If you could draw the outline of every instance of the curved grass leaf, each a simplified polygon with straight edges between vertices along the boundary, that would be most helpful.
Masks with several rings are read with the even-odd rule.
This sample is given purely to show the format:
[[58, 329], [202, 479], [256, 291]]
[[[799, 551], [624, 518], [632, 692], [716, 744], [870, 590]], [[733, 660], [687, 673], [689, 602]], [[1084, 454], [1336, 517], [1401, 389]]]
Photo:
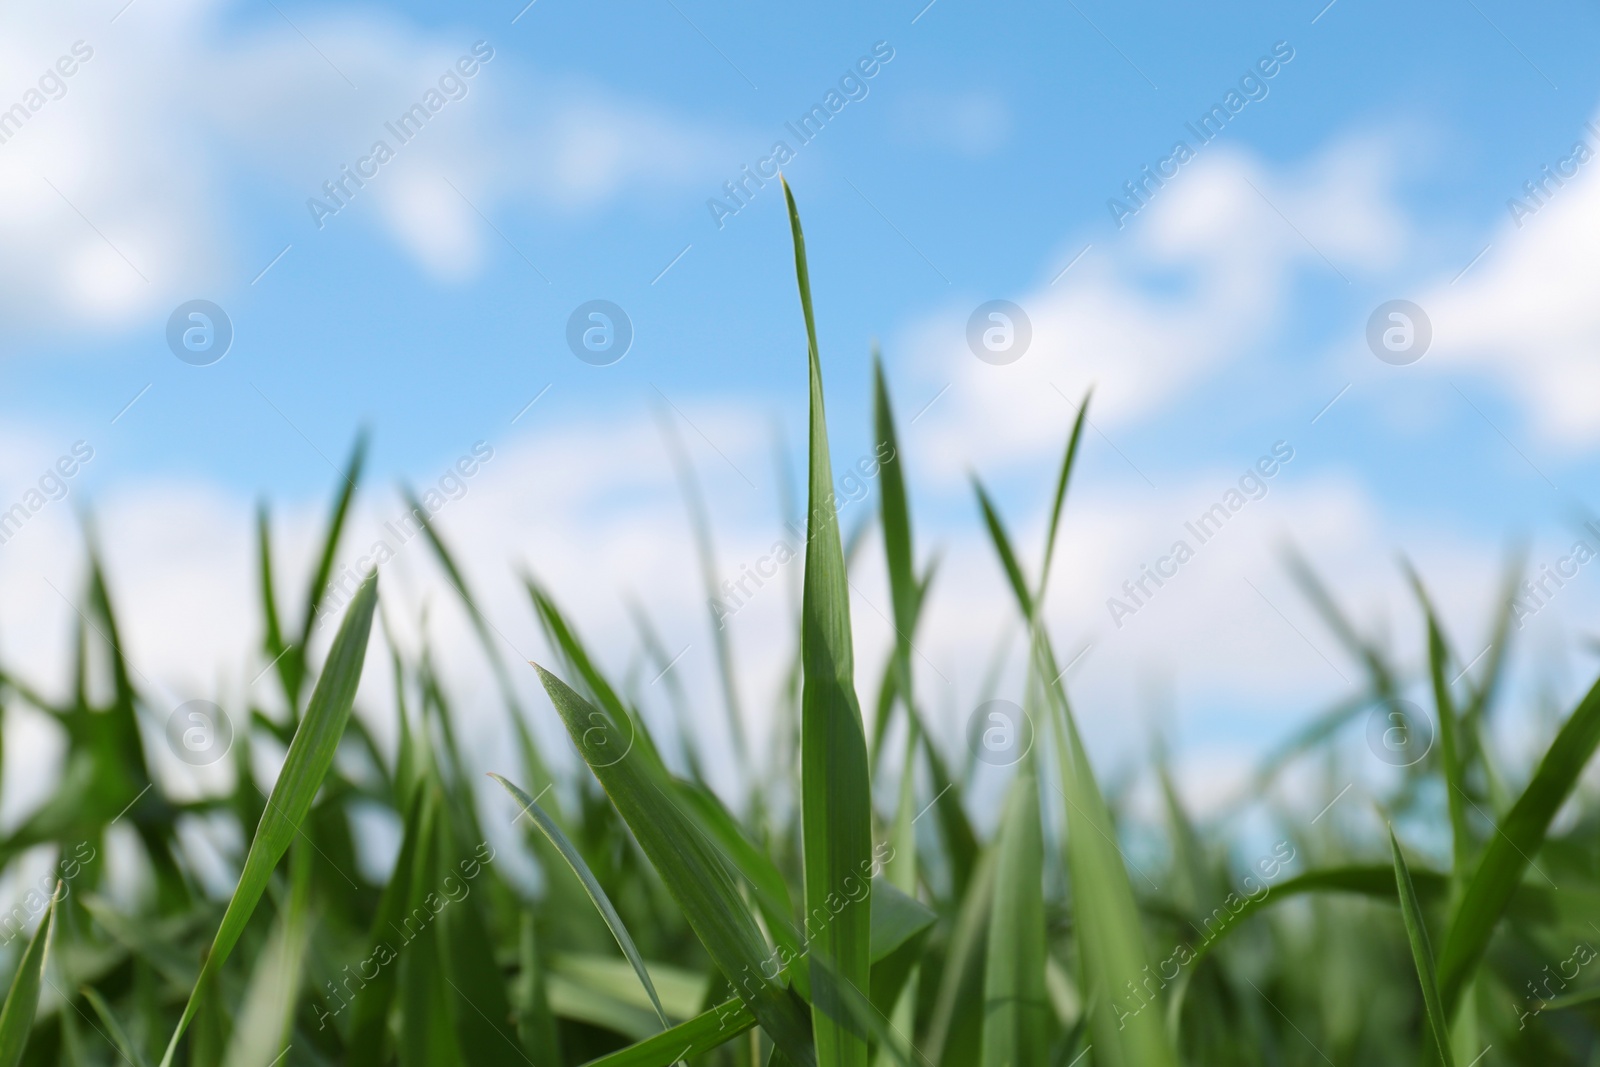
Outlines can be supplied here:
[[[377, 597], [377, 573], [364, 580], [349, 609], [330, 650], [324, 669], [293, 739], [254, 836], [238, 883], [203, 965], [196, 991], [206, 987], [206, 977], [220, 968], [239, 939], [276, 866], [299, 830], [331, 764], [350, 713], [360, 678]], [[171, 1067], [177, 1047], [197, 1008], [197, 992], [192, 992], [161, 1062], [161, 1067]]]
[[748, 1007], [736, 997], [717, 1005], [699, 1015], [650, 1038], [589, 1062], [584, 1067], [666, 1067], [687, 1057], [703, 1054], [750, 1030], [757, 1022]]
[[[1311, 893], [1336, 892], [1392, 901], [1396, 899], [1392, 865], [1351, 865], [1312, 871], [1270, 886], [1259, 896], [1232, 896], [1233, 904], [1226, 900], [1207, 915], [1199, 917], [1197, 928], [1202, 934], [1202, 939], [1191, 947], [1194, 955], [1188, 966], [1191, 970], [1235, 929], [1252, 915], [1279, 900]], [[1449, 888], [1449, 875], [1427, 870], [1412, 871], [1413, 884], [1421, 900], [1428, 902], [1443, 899]]]
[[1449, 925], [1438, 959], [1439, 988], [1446, 1017], [1453, 1017], [1463, 991], [1488, 946], [1491, 935], [1544, 841], [1552, 820], [1575, 788], [1580, 775], [1600, 742], [1600, 682], [1596, 683], [1574, 710], [1546, 752], [1530, 782], [1484, 848]]
[[626, 728], [553, 675], [536, 665], [542, 683], [574, 743], [712, 959], [773, 1040], [797, 1067], [809, 1067], [816, 1062], [804, 1006], [793, 994], [775, 981], [779, 967], [741, 897], [725, 860], [694, 820], [675, 803], [672, 785], [656, 763], [634, 751], [631, 722]]
[[1442, 1059], [1444, 1067], [1455, 1067], [1450, 1043], [1450, 1027], [1440, 999], [1433, 957], [1420, 905], [1410, 872], [1391, 826], [1389, 834], [1395, 880], [1402, 917], [1423, 997], [1425, 1009], [1435, 1048]]
[[[1060, 769], [1067, 830], [1066, 854], [1080, 957], [1091, 1006], [1089, 1014], [1099, 1061], [1110, 1067], [1176, 1067], [1177, 1056], [1158, 1012], [1119, 1013], [1115, 998], [1126, 983], [1138, 981], [1149, 961], [1143, 928], [1124, 857], [1116, 841], [1116, 828], [1085, 751], [1061, 681], [1056, 659], [1021, 567], [996, 509], [976, 479], [974, 484], [986, 525], [1031, 634], [1030, 672], [1044, 683], [1049, 725]], [[1063, 463], [1054, 506], [1060, 508], [1076, 452], [1076, 441], [1086, 416], [1086, 405], [1081, 409]], [[1052, 517], [1049, 536], [1054, 540], [1059, 512]]]
[[0, 1012], [0, 1067], [16, 1067], [22, 1060], [33, 1026], [55, 923], [57, 906], [61, 897], [62, 884], [58, 883], [45, 916], [30, 939], [22, 956]]
[[490, 773], [491, 777], [506, 789], [555, 848], [582, 884], [585, 891], [601, 915], [647, 993], [651, 1004], [664, 1029], [671, 1027], [645, 964], [623, 921], [581, 854], [550, 817], [527, 793], [498, 774]]
[[[870, 984], [870, 909], [857, 906], [833, 907], [833, 901], [856, 900], [852, 883], [870, 896], [872, 857], [871, 818], [872, 804], [865, 737], [854, 682], [847, 571], [833, 488], [820, 364], [803, 232], [791, 189], [783, 182], [794, 247], [795, 267], [806, 332], [809, 373], [809, 445], [808, 512], [802, 611], [801, 771], [805, 901], [808, 914], [834, 914], [809, 943], [813, 993], [812, 1025], [819, 1067], [867, 1067], [869, 1045], [846, 1002], [864, 996]], [[825, 973], [831, 976], [826, 986], [816, 980]]]

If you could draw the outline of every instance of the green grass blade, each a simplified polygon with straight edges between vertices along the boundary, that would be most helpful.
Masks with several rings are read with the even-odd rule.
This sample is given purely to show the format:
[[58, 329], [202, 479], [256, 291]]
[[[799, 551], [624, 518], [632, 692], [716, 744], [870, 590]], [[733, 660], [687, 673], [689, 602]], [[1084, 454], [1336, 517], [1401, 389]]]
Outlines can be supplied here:
[[[430, 853], [434, 797], [430, 789], [416, 788], [412, 797], [406, 817], [400, 848], [393, 871], [381, 897], [368, 941], [368, 958], [377, 959], [387, 958], [396, 952], [391, 940], [397, 935], [410, 903], [419, 857]], [[352, 1003], [348, 1047], [347, 1067], [382, 1067], [392, 1053], [388, 1018], [398, 984], [398, 967], [381, 966], [376, 975], [357, 990]]]
[[1030, 672], [1044, 683], [1048, 721], [1059, 765], [1067, 829], [1066, 856], [1075, 912], [1075, 926], [1086, 987], [1091, 991], [1091, 1021], [1098, 1061], [1109, 1067], [1176, 1067], [1177, 1057], [1158, 1011], [1119, 1014], [1115, 998], [1128, 981], [1139, 982], [1149, 961], [1143, 928], [1124, 858], [1116, 840], [1116, 828], [1085, 751], [1064, 690], [1048, 635], [1036, 619], [1036, 606], [998, 514], [980, 485], [976, 488], [986, 522], [1024, 616], [1032, 630]]
[[963, 1005], [981, 1001], [985, 958], [982, 951], [987, 935], [989, 914], [994, 898], [998, 850], [992, 844], [979, 855], [965, 893], [961, 896], [955, 922], [951, 932], [932, 1012], [929, 1018], [925, 1051], [933, 1063], [976, 1063], [981, 1054], [981, 1016], [961, 1009]]
[[[802, 828], [806, 911], [833, 910], [830, 901], [853, 899], [852, 882], [870, 896], [872, 802], [864, 731], [854, 685], [848, 583], [831, 472], [821, 372], [804, 239], [792, 192], [783, 182], [793, 238], [796, 273], [806, 330], [810, 391], [808, 510], [802, 613], [803, 678], [801, 720]], [[809, 957], [813, 979], [813, 1030], [819, 1067], [868, 1067], [868, 1042], [845, 1003], [850, 994], [864, 996], [870, 982], [870, 908], [844, 906], [811, 941]], [[827, 987], [815, 980], [825, 972], [831, 976]]]
[[1448, 815], [1452, 833], [1453, 878], [1464, 885], [1472, 849], [1466, 817], [1467, 793], [1465, 787], [1461, 725], [1446, 675], [1450, 655], [1433, 607], [1419, 576], [1408, 564], [1406, 568], [1425, 615], [1428, 641], [1429, 673], [1438, 724], [1441, 760], [1446, 787]]
[[1007, 532], [997, 510], [980, 482], [974, 477], [973, 485], [986, 526], [1011, 588], [1016, 598], [1025, 621], [1031, 624], [1034, 611], [1034, 602]]
[[307, 839], [301, 839], [291, 853], [292, 883], [289, 905], [274, 924], [266, 946], [255, 960], [223, 1061], [223, 1067], [272, 1067], [288, 1049], [312, 928], [307, 914], [312, 854]]
[[757, 1022], [741, 999], [733, 998], [655, 1036], [589, 1062], [584, 1067], [666, 1067], [687, 1057], [700, 1055], [724, 1044], [751, 1029]]
[[443, 977], [450, 990], [450, 1004], [455, 1035], [464, 1060], [469, 1064], [513, 1062], [524, 1054], [517, 1034], [506, 983], [483, 912], [495, 876], [486, 870], [489, 858], [469, 849], [451, 830], [451, 820], [443, 817], [440, 821], [438, 865], [429, 884], [449, 899], [434, 924], [443, 965]]
[[1051, 1011], [1045, 987], [1045, 956], [1046, 932], [1042, 886], [1044, 849], [1034, 755], [1027, 754], [1010, 786], [1000, 837], [995, 900], [990, 916], [983, 1000], [983, 1067], [1017, 1067], [1046, 1062]]
[[[329, 769], [350, 714], [360, 678], [377, 597], [377, 576], [375, 572], [364, 581], [348, 610], [330, 650], [324, 669], [297, 729], [250, 846], [239, 881], [207, 955], [196, 990], [204, 988], [206, 975], [217, 971], [227, 959], [266, 888], [273, 871], [299, 830]], [[160, 1067], [171, 1067], [178, 1045], [198, 1005], [193, 991], [162, 1059]]]
[[1455, 1067], [1450, 1043], [1450, 1026], [1442, 1004], [1437, 983], [1433, 956], [1416, 891], [1407, 865], [1391, 826], [1389, 838], [1402, 917], [1421, 988], [1426, 1012], [1435, 1047], [1445, 1067]]
[[[1209, 914], [1201, 915], [1195, 929], [1200, 936], [1188, 946], [1193, 955], [1186, 968], [1190, 971], [1247, 919], [1259, 911], [1279, 901], [1311, 893], [1341, 893], [1368, 897], [1385, 901], [1395, 901], [1396, 886], [1391, 865], [1351, 865], [1310, 871], [1273, 885], [1263, 883], [1264, 889], [1258, 896], [1252, 891], [1242, 896], [1235, 894], [1215, 906]], [[1439, 872], [1420, 870], [1411, 872], [1419, 899], [1430, 902], [1444, 899], [1449, 889], [1449, 876]]]
[[304, 651], [314, 627], [325, 596], [339, 544], [360, 479], [367, 446], [366, 436], [363, 432], [356, 439], [333, 506], [317, 566], [313, 574], [308, 592], [298, 651], [290, 654], [299, 658], [303, 670], [305, 666]]
[[1380, 696], [1391, 696], [1396, 692], [1395, 673], [1378, 646], [1362, 638], [1307, 559], [1297, 551], [1290, 551], [1287, 562], [1291, 576], [1331, 631], [1350, 654], [1364, 665], [1374, 692]]
[[136, 1067], [147, 1067], [147, 1061], [121, 1021], [97, 990], [86, 985], [80, 992], [99, 1017], [110, 1041], [119, 1053]]
[[543, 684], [574, 743], [710, 956], [768, 1033], [799, 1067], [816, 1063], [803, 1004], [775, 980], [779, 968], [772, 965], [773, 955], [739, 894], [727, 862], [691, 817], [675, 803], [673, 787], [656, 763], [632, 751], [631, 729], [588, 701], [555, 676], [536, 666]]
[[1086, 421], [1091, 392], [1084, 397], [1074, 423], [1059, 472], [1047, 535], [1037, 598], [1042, 600], [1046, 589], [1066, 493]]
[[898, 629], [909, 633], [918, 596], [914, 572], [913, 541], [902, 456], [898, 443], [891, 403], [880, 356], [875, 351], [873, 360], [874, 378], [874, 423], [879, 474], [881, 520], [895, 623]]
[[61, 895], [61, 886], [59, 882], [45, 916], [28, 942], [0, 1011], [0, 1067], [16, 1067], [21, 1061], [32, 1031], [50, 946], [55, 926], [56, 911]]
[[718, 570], [707, 508], [693, 465], [671, 418], [663, 408], [658, 408], [659, 421], [688, 513], [711, 624], [711, 634], [724, 705], [737, 758], [741, 767], [750, 767], [749, 751], [728, 630], [717, 607], [722, 598], [718, 583]]
[[581, 854], [545, 811], [525, 792], [501, 776], [490, 773], [491, 777], [506, 789], [555, 848], [579, 880], [637, 975], [664, 1029], [671, 1027], [643, 960], [623, 921]]
[[[1159, 1012], [1143, 1011], [1119, 1021], [1114, 1000], [1129, 981], [1139, 982], [1149, 958], [1129, 873], [1116, 840], [1116, 829], [1095, 778], [1064, 693], [1049, 685], [1054, 711], [1050, 724], [1060, 768], [1066, 806], [1068, 874], [1072, 885], [1076, 925], [1087, 985], [1092, 992], [1091, 1025], [1094, 1031], [1097, 1062], [1110, 1067], [1176, 1067], [1177, 1060]], [[1042, 674], [1055, 678], [1055, 659], [1042, 632], [1039, 639]]]
[[1438, 961], [1440, 994], [1448, 1018], [1453, 1016], [1462, 992], [1482, 958], [1494, 930], [1526, 872], [1543, 845], [1552, 820], [1571, 793], [1600, 740], [1600, 682], [1596, 683], [1574, 710], [1543, 757], [1533, 777], [1484, 848], [1449, 925]]
[[269, 511], [264, 501], [258, 508], [257, 515], [258, 582], [263, 620], [263, 651], [274, 668], [289, 703], [295, 704], [300, 681], [297, 672], [300, 668], [300, 661], [285, 654], [285, 642], [277, 606], [276, 586], [273, 569]]
[[484, 654], [487, 658], [515, 732], [525, 773], [536, 788], [542, 790], [553, 781], [528, 725], [526, 716], [500, 646], [491, 632], [492, 627], [469, 588], [453, 555], [432, 523], [430, 514], [408, 487], [401, 490], [407, 506], [419, 519], [421, 530], [467, 613]]

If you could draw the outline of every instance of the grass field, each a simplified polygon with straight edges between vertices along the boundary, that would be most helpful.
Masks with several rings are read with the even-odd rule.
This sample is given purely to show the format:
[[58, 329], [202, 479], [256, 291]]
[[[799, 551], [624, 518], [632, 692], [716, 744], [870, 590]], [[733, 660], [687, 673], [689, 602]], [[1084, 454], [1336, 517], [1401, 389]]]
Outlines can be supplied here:
[[[495, 669], [501, 704], [518, 744], [493, 768], [472, 767], [457, 741], [458, 714], [429, 657], [392, 658], [399, 746], [386, 752], [352, 710], [381, 593], [374, 574], [348, 602], [324, 662], [304, 659], [359, 478], [360, 449], [333, 509], [315, 573], [292, 582], [276, 570], [265, 514], [260, 524], [261, 652], [290, 716], [244, 707], [170, 721], [121, 652], [117, 614], [98, 560], [89, 559], [69, 702], [52, 703], [22, 669], [0, 673], [0, 702], [49, 714], [69, 739], [59, 789], [0, 843], [0, 864], [46, 861], [52, 871], [0, 915], [9, 990], [0, 1017], [0, 1064], [192, 1065], [715, 1064], [1167, 1067], [1172, 1064], [1600, 1064], [1600, 839], [1578, 782], [1600, 739], [1600, 686], [1567, 712], [1537, 764], [1509, 766], [1487, 739], [1496, 717], [1533, 715], [1496, 701], [1513, 627], [1509, 601], [1490, 634], [1460, 634], [1415, 585], [1428, 625], [1423, 676], [1351, 626], [1309, 568], [1296, 566], [1307, 596], [1365, 671], [1361, 697], [1317, 713], [1260, 767], [1253, 800], [1281, 831], [1259, 855], [1187, 812], [1163, 762], [1152, 767], [1166, 805], [1157, 865], [1129, 863], [1127, 797], [1104, 791], [1081, 738], [1060, 662], [1043, 619], [1058, 530], [1072, 520], [1070, 481], [1088, 402], [1063, 436], [1044, 545], [1017, 545], [981, 484], [974, 493], [1029, 646], [1022, 716], [987, 718], [965, 746], [929, 735], [913, 682], [914, 634], [936, 568], [918, 553], [888, 385], [878, 369], [874, 409], [881, 537], [897, 640], [885, 666], [853, 660], [847, 554], [834, 506], [823, 384], [801, 225], [790, 197], [794, 257], [810, 372], [808, 522], [791, 687], [776, 711], [784, 744], [736, 811], [707, 787], [693, 736], [653, 736], [629, 687], [616, 683], [546, 589], [520, 578], [555, 657], [535, 667], [508, 661], [441, 538], [427, 534]], [[1315, 782], [1330, 803], [1366, 760], [1394, 755], [1378, 801], [1389, 835], [1358, 829], [1378, 822], [1297, 814], [1270, 787], [1284, 774]], [[199, 761], [223, 749], [234, 770], [232, 791], [189, 802], [169, 798], [146, 750], [163, 742]], [[224, 902], [207, 893], [181, 829], [197, 817], [237, 825], [236, 887]], [[405, 828], [392, 875], [380, 885], [359, 877], [351, 812], [377, 804]], [[106, 874], [113, 836], [139, 851], [153, 887], [130, 912]], [[536, 893], [506, 873], [483, 826], [511, 818], [540, 873]], [[529, 721], [557, 714], [588, 769], [558, 783]], [[999, 818], [979, 818], [966, 797], [978, 762], [1012, 768]], [[697, 714], [737, 713], [724, 688], [683, 695]], [[537, 670], [549, 704], [525, 705], [512, 672]], [[1433, 697], [1425, 715], [1398, 718], [1401, 694], [1419, 682]], [[287, 749], [276, 781], [258, 780], [250, 753]], [[1451, 639], [1490, 651], [1469, 666]], [[724, 680], [740, 669], [717, 644]], [[475, 788], [492, 769], [504, 792]]]

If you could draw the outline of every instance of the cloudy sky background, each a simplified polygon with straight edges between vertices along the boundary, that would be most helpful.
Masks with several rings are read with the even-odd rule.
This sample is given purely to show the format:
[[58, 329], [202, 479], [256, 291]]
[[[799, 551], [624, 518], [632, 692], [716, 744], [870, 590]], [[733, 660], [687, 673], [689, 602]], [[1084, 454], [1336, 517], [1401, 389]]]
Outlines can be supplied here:
[[[1096, 391], [1050, 594], [1050, 624], [1065, 659], [1088, 647], [1067, 680], [1097, 759], [1126, 767], [1164, 730], [1196, 802], [1216, 803], [1258, 754], [1360, 684], [1358, 672], [1289, 581], [1282, 553], [1292, 543], [1320, 568], [1354, 615], [1417, 666], [1422, 634], [1398, 561], [1409, 557], [1432, 587], [1463, 665], [1483, 649], [1503, 562], [1520, 546], [1534, 568], [1565, 555], [1591, 512], [1600, 430], [1600, 161], [1585, 162], [1541, 207], [1522, 192], [1585, 143], [1599, 149], [1593, 10], [1475, 0], [1394, 11], [1356, 0], [1202, 9], [903, 2], [759, 12], [684, 0], [589, 4], [333, 5], [79, 0], [9, 7], [0, 18], [0, 110], [21, 102], [62, 55], [93, 52], [0, 148], [0, 509], [12, 505], [78, 440], [94, 458], [0, 550], [0, 656], [45, 689], [61, 689], [84, 552], [78, 515], [92, 512], [134, 657], [158, 702], [270, 703], [252, 572], [255, 501], [270, 500], [289, 615], [297, 617], [315, 538], [357, 430], [370, 430], [372, 450], [348, 564], [402, 511], [395, 485], [429, 486], [480, 440], [494, 455], [436, 521], [459, 553], [512, 659], [548, 657], [516, 575], [525, 569], [549, 584], [617, 674], [639, 668], [628, 603], [645, 604], [698, 707], [707, 744], [726, 744], [691, 539], [659, 426], [663, 417], [685, 441], [711, 504], [722, 573], [734, 578], [781, 534], [783, 448], [795, 477], [804, 438], [804, 343], [781, 193], [771, 182], [719, 226], [706, 202], [783, 140], [807, 230], [837, 471], [870, 450], [870, 343], [881, 342], [902, 432], [921, 560], [943, 560], [918, 644], [920, 691], [953, 747], [1014, 613], [971, 497], [973, 473], [992, 487], [1034, 568], [1055, 464], [1083, 393]], [[1502, 726], [1514, 752], [1591, 682], [1600, 564], [1590, 564], [1517, 634], [1517, 713]], [[418, 648], [421, 619], [470, 709], [466, 732], [488, 760], [505, 738], [478, 653], [424, 546], [414, 541], [383, 569], [385, 609], [403, 646]], [[1105, 603], [1280, 441], [1294, 457], [1148, 606], [1116, 628]], [[306, 204], [479, 41], [493, 58], [338, 214], [316, 221]], [[754, 730], [763, 731], [790, 651], [793, 566], [729, 623]], [[1294, 57], [1144, 208], [1119, 227], [1106, 202], [1161, 158], [1275, 46]], [[890, 640], [880, 544], [871, 538], [853, 581], [859, 688], [870, 695]], [[571, 310], [596, 297], [622, 305], [636, 330], [627, 358], [607, 368], [580, 363], [563, 339]], [[195, 297], [222, 305], [236, 333], [227, 358], [207, 368], [180, 363], [163, 338], [168, 314]], [[1024, 307], [1035, 331], [1027, 355], [1006, 367], [976, 360], [964, 337], [974, 307], [1000, 297]], [[1368, 315], [1396, 297], [1426, 309], [1434, 340], [1420, 363], [1388, 366], [1364, 342]], [[809, 145], [786, 130], [877, 45], [894, 55]], [[49, 733], [14, 716], [5, 769], [48, 765]], [[369, 670], [363, 712], [385, 720], [387, 675]], [[524, 676], [540, 734], [559, 747], [550, 711]], [[999, 695], [1021, 699], [1016, 655]], [[874, 505], [859, 501], [841, 516], [849, 529]], [[1539, 210], [1513, 219], [1511, 197]]]

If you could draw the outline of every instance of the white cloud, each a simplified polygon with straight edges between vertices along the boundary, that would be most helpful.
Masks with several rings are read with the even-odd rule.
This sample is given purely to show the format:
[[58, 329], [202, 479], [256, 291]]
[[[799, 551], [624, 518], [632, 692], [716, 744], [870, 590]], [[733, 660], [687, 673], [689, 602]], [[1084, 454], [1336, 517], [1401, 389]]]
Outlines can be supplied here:
[[[238, 247], [232, 224], [242, 174], [260, 191], [262, 227], [278, 226], [285, 241], [319, 238], [308, 201], [385, 139], [396, 156], [350, 197], [350, 207], [324, 225], [376, 227], [429, 273], [447, 280], [469, 275], [481, 261], [487, 226], [478, 216], [529, 210], [554, 214], [594, 208], [635, 186], [656, 196], [694, 177], [710, 182], [709, 156], [719, 139], [651, 105], [543, 76], [502, 47], [468, 79], [453, 70], [475, 43], [468, 31], [419, 31], [391, 16], [367, 12], [294, 12], [294, 27], [274, 12], [242, 25], [222, 0], [190, 0], [176, 4], [136, 4], [110, 22], [112, 11], [80, 16], [65, 8], [11, 8], [0, 19], [0, 67], [29, 74], [6, 85], [0, 107], [21, 106], [0, 147], [0, 234], [9, 252], [0, 270], [0, 304], [13, 321], [29, 315], [58, 326], [113, 328], [232, 280], [247, 283], [272, 252]], [[385, 126], [441, 84], [452, 98], [404, 145]], [[24, 95], [78, 42], [77, 68], [54, 95]]]
[[[1591, 157], [1563, 187], [1548, 182], [1544, 205], [1519, 225], [1509, 217], [1494, 233], [1489, 253], [1457, 282], [1439, 278], [1418, 300], [1435, 328], [1433, 346], [1422, 365], [1474, 367], [1503, 385], [1526, 406], [1530, 425], [1548, 444], [1593, 446], [1600, 441], [1600, 364], [1593, 355], [1600, 349], [1600, 302], [1595, 299], [1592, 280], [1600, 270], [1600, 162]], [[1519, 194], [1522, 204], [1534, 206], [1534, 199]]]
[[[965, 342], [966, 321], [977, 299], [911, 330], [910, 347], [928, 385], [952, 388], [918, 425], [913, 442], [934, 468], [958, 476], [970, 467], [1009, 462], [1059, 447], [1075, 407], [1089, 387], [1095, 387], [1093, 419], [1104, 428], [1156, 415], [1170, 402], [1270, 337], [1285, 315], [1285, 301], [1297, 269], [1352, 272], [1390, 261], [1401, 248], [1406, 229], [1390, 195], [1390, 165], [1385, 148], [1374, 142], [1353, 141], [1335, 145], [1297, 172], [1274, 173], [1252, 157], [1223, 148], [1205, 149], [1115, 238], [1102, 239], [1059, 281], [1046, 280], [1014, 300], [1031, 319], [1034, 338], [1024, 357], [1009, 365], [993, 366], [976, 359]], [[1083, 246], [1073, 244], [1051, 274], [1060, 270]]]

